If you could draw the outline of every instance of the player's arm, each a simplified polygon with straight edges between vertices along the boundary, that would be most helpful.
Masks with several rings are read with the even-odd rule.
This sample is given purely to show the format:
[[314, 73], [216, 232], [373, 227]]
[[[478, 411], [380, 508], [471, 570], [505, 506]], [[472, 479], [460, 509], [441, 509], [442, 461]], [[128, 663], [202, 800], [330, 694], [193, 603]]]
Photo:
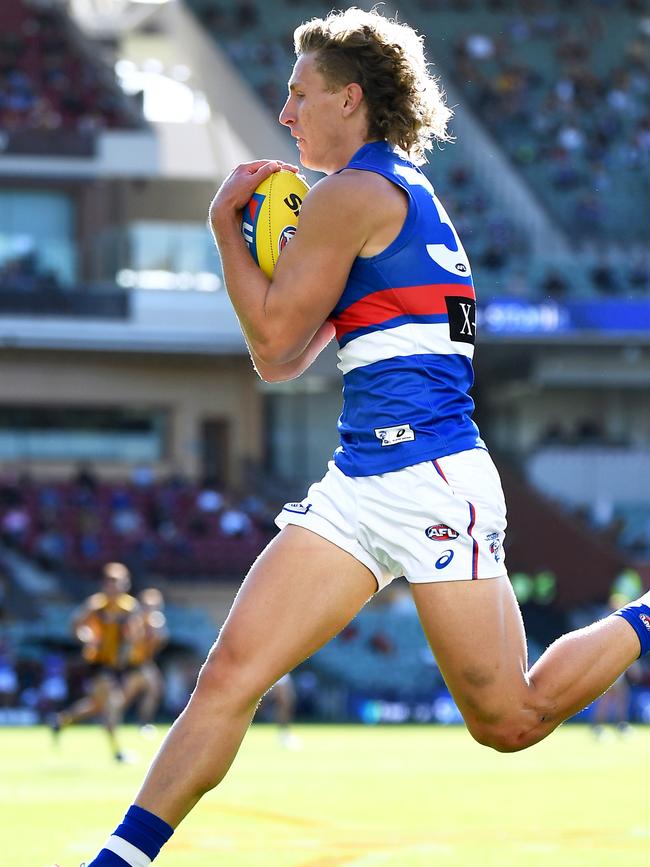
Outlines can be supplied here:
[[153, 641], [156, 654], [166, 646], [169, 640], [169, 632], [165, 615], [162, 611], [154, 611], [149, 614], [148, 619], [148, 626], [152, 633]]
[[280, 256], [272, 280], [268, 279], [253, 261], [240, 232], [241, 210], [262, 178], [254, 180], [242, 173], [239, 177], [231, 176], [216, 196], [210, 211], [212, 229], [222, 257], [226, 286], [254, 360], [265, 370], [260, 375], [273, 376], [270, 368], [284, 368], [285, 379], [297, 375], [308, 366], [331, 338], [331, 329], [323, 326], [343, 291], [353, 262], [366, 241], [370, 230], [368, 212], [366, 182], [358, 177], [361, 173], [345, 173], [324, 178], [304, 198], [296, 234]]
[[326, 321], [320, 327], [304, 351], [296, 359], [280, 364], [267, 364], [259, 358], [249, 346], [251, 357], [254, 367], [261, 379], [267, 382], [275, 382], [291, 380], [301, 375], [314, 361], [320, 353], [331, 341], [335, 334], [335, 328], [330, 322]]
[[86, 644], [95, 640], [95, 635], [89, 624], [90, 624], [94, 610], [91, 597], [74, 610], [70, 622], [71, 630], [75, 636], [81, 643]]
[[127, 616], [122, 626], [120, 645], [118, 655], [118, 662], [120, 666], [126, 666], [130, 660], [132, 652], [135, 645], [145, 637], [145, 629], [144, 616], [140, 606], [136, 606]]

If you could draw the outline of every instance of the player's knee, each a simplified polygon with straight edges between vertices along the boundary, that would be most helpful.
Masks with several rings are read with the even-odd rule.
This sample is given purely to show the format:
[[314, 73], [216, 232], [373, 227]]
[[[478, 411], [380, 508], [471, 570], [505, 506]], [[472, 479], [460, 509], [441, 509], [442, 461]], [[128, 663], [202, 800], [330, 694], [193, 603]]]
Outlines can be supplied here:
[[487, 709], [471, 712], [466, 720], [467, 726], [472, 736], [478, 743], [503, 753], [508, 753], [520, 751], [536, 743], [548, 734], [555, 727], [552, 710], [540, 708], [533, 705], [519, 706], [510, 702], [507, 706]]
[[526, 733], [522, 727], [511, 723], [502, 723], [498, 724], [479, 722], [468, 724], [468, 729], [473, 738], [480, 744], [502, 753], [517, 752], [531, 745]]
[[250, 661], [229, 643], [224, 641], [218, 643], [213, 647], [201, 669], [197, 683], [196, 694], [207, 698], [211, 697], [221, 703], [229, 702], [246, 706], [259, 700], [265, 689], [264, 685], [257, 685], [257, 678], [252, 674]]

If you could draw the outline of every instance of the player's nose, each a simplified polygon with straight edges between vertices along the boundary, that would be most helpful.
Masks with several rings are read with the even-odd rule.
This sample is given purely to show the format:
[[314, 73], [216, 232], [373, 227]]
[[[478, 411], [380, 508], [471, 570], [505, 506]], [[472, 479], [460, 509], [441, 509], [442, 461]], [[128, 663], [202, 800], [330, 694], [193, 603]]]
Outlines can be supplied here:
[[291, 101], [289, 98], [285, 103], [279, 115], [279, 120], [280, 124], [285, 125], [291, 127], [295, 120], [295, 114], [291, 107]]

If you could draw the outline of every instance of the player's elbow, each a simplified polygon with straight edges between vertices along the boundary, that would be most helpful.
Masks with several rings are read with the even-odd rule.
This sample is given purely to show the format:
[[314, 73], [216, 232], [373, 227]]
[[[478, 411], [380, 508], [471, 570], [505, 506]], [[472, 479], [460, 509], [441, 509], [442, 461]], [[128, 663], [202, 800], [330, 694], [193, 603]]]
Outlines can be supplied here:
[[[255, 357], [272, 376], [272, 371], [277, 369], [295, 359], [299, 353], [296, 349], [294, 342], [288, 341], [285, 336], [279, 334], [255, 342], [252, 348]], [[277, 380], [284, 378], [278, 375]], [[276, 379], [266, 381], [277, 381]], [[262, 378], [266, 379], [265, 375]]]
[[282, 382], [295, 377], [292, 375], [288, 375], [283, 372], [282, 368], [267, 365], [261, 362], [255, 362], [255, 368], [260, 378], [263, 381], [267, 383], [273, 383]]

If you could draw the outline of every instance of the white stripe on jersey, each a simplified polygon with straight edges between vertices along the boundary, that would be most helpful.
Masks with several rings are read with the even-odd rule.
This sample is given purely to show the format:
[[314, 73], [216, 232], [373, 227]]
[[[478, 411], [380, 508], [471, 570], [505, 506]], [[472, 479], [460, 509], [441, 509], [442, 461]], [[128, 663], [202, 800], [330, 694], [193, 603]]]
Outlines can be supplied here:
[[462, 355], [471, 359], [474, 352], [474, 346], [468, 343], [449, 340], [449, 323], [408, 323], [403, 325], [384, 330], [378, 330], [355, 338], [338, 351], [338, 366], [344, 375], [357, 368], [398, 356], [429, 355]]

